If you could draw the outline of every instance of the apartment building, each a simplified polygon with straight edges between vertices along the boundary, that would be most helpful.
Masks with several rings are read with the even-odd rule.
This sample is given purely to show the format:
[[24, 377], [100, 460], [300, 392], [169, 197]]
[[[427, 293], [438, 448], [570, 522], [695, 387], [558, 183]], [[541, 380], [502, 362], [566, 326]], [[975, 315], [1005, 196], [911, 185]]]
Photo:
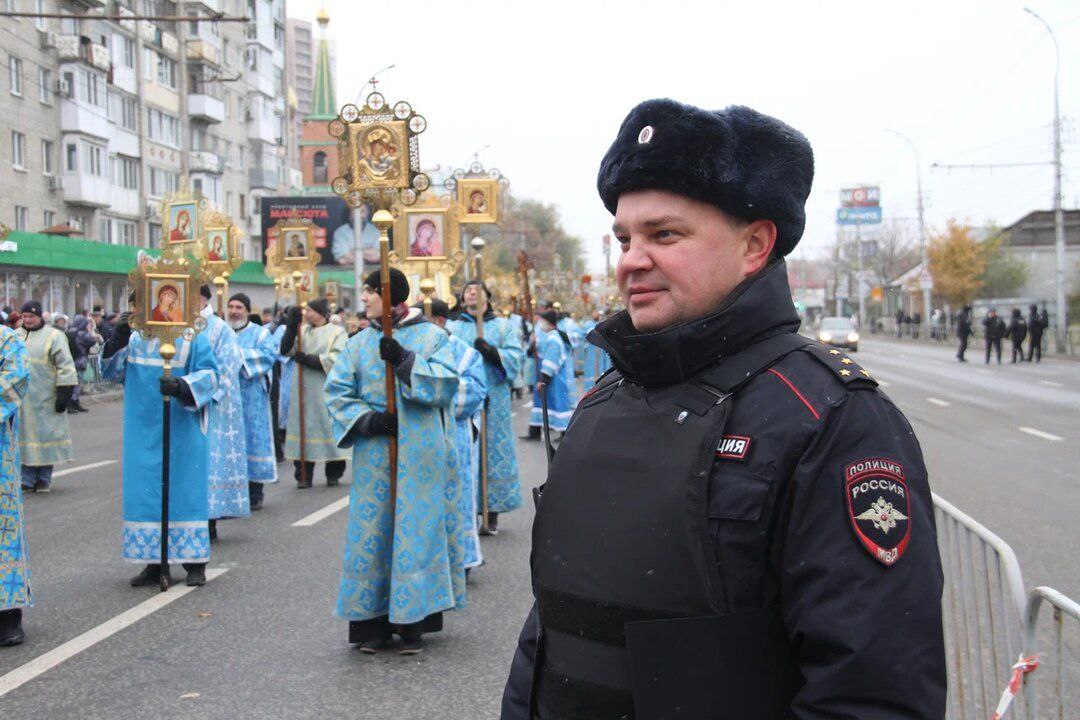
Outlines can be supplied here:
[[[158, 247], [161, 239], [160, 199], [178, 188], [182, 176], [240, 224], [247, 236], [243, 252], [248, 259], [261, 259], [258, 218], [259, 199], [289, 187], [285, 57], [285, 0], [121, 0], [107, 3], [87, 0], [7, 0], [2, 8], [65, 15], [61, 18], [7, 19], [0, 33], [0, 57], [8, 63], [0, 108], [3, 143], [0, 165], [0, 222], [25, 231], [70, 223], [87, 239], [139, 247]], [[198, 21], [216, 14], [248, 19], [244, 22]], [[140, 17], [191, 18], [185, 21], [136, 19]]]
[[[289, 85], [285, 63], [285, 0], [1, 0], [2, 10], [59, 14], [60, 18], [5, 18], [0, 25], [0, 181], [0, 221], [12, 229], [33, 232], [59, 225], [72, 225], [81, 240], [133, 247], [159, 248], [162, 234], [159, 204], [163, 196], [176, 190], [183, 176], [244, 229], [244, 259], [262, 261], [258, 204], [262, 197], [285, 192], [298, 172], [289, 168], [288, 144], [294, 142], [286, 101]], [[75, 276], [69, 268], [17, 267], [0, 274], [0, 297], [23, 298], [32, 286], [50, 288], [30, 293], [57, 307], [98, 301], [117, 308], [122, 285], [90, 273]], [[235, 23], [200, 20], [217, 14], [244, 19]], [[72, 296], [56, 288], [83, 287]], [[0, 264], [16, 260], [9, 254]]]

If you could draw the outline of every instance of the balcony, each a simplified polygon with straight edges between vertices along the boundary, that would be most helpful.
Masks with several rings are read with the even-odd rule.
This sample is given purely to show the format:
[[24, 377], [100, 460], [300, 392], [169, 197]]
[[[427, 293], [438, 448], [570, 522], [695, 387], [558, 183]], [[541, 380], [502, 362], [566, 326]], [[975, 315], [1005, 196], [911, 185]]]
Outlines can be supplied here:
[[193, 151], [189, 153], [189, 169], [190, 173], [203, 172], [221, 175], [224, 171], [225, 165], [225, 158], [215, 153], [207, 151]]
[[64, 198], [65, 202], [71, 204], [98, 207], [109, 207], [112, 203], [113, 188], [107, 177], [94, 176], [83, 173], [63, 173]]
[[111, 67], [111, 60], [108, 48], [103, 45], [92, 43], [88, 37], [76, 35], [58, 35], [56, 44], [58, 59], [62, 62], [76, 61], [85, 63], [107, 72]]
[[252, 189], [261, 188], [263, 189], [276, 190], [279, 185], [276, 170], [257, 166], [249, 169], [249, 184]]
[[[124, 188], [112, 185], [110, 192], [110, 211], [120, 214], [130, 216], [137, 216], [140, 212], [140, 204], [138, 191]], [[68, 196], [65, 192], [65, 200]]]
[[139, 136], [135, 133], [118, 126], [115, 133], [110, 139], [108, 147], [110, 154], [118, 154], [136, 158], [141, 157], [141, 149]]
[[265, 119], [258, 117], [253, 117], [248, 123], [248, 136], [250, 140], [273, 144], [278, 143], [278, 129], [277, 124], [272, 117]]
[[[217, 123], [222, 122], [225, 116], [224, 105], [221, 100], [208, 94], [188, 94], [188, 114], [193, 119]], [[195, 89], [199, 89], [197, 85]]]
[[198, 40], [190, 40], [187, 44], [187, 58], [189, 61], [210, 63], [216, 65], [220, 63], [220, 56], [219, 49], [207, 41], [200, 39]]
[[65, 133], [79, 133], [103, 139], [111, 139], [115, 134], [115, 127], [108, 119], [105, 114], [105, 109], [87, 105], [72, 99], [63, 99], [60, 103], [60, 113], [61, 131]]

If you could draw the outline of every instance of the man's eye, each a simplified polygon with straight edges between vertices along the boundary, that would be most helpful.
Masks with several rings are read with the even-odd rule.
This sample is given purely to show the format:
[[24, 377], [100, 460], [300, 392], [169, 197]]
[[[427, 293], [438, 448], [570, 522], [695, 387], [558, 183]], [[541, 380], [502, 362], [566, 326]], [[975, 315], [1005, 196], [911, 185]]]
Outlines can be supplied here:
[[673, 239], [677, 237], [677, 233], [672, 230], [660, 230], [655, 233], [655, 238], [658, 240], [669, 240]]

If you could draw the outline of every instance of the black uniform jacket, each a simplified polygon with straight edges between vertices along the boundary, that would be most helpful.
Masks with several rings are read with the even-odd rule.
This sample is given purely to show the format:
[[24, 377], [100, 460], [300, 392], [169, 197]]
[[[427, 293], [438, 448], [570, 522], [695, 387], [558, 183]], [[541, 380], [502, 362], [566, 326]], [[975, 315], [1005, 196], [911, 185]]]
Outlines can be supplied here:
[[[778, 604], [802, 680], [791, 706], [791, 716], [803, 720], [935, 720], [944, 717], [946, 678], [941, 599], [943, 581], [930, 490], [920, 447], [907, 419], [879, 389], [870, 374], [839, 351], [815, 343], [787, 355], [756, 376], [730, 399], [734, 404], [709, 479], [709, 522], [726, 604], [730, 611]], [[795, 332], [800, 322], [792, 304], [785, 264], [781, 261], [740, 285], [717, 314], [651, 335], [637, 335], [624, 313], [604, 321], [588, 339], [611, 354], [615, 370], [628, 381], [653, 386], [686, 382], [716, 361], [777, 332]], [[524, 626], [504, 694], [502, 719], [528, 719], [537, 631], [535, 606]], [[627, 447], [626, 452], [657, 452], [656, 448]]]

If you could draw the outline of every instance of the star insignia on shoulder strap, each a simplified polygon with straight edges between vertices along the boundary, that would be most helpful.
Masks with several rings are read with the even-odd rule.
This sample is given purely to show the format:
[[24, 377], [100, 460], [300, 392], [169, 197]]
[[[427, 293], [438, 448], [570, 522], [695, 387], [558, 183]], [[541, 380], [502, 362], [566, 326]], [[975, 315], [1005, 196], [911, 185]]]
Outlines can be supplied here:
[[870, 372], [864, 369], [861, 369], [860, 371], [862, 375], [863, 375], [868, 378], [872, 377], [871, 376]]
[[846, 369], [842, 369], [838, 372], [841, 376], [846, 377], [851, 375], [851, 371]]
[[840, 351], [835, 349], [831, 349], [830, 351], [829, 349], [829, 354], [834, 355], [841, 355]]
[[849, 365], [853, 364], [853, 361], [849, 358], [844, 357], [840, 362], [845, 365]]

